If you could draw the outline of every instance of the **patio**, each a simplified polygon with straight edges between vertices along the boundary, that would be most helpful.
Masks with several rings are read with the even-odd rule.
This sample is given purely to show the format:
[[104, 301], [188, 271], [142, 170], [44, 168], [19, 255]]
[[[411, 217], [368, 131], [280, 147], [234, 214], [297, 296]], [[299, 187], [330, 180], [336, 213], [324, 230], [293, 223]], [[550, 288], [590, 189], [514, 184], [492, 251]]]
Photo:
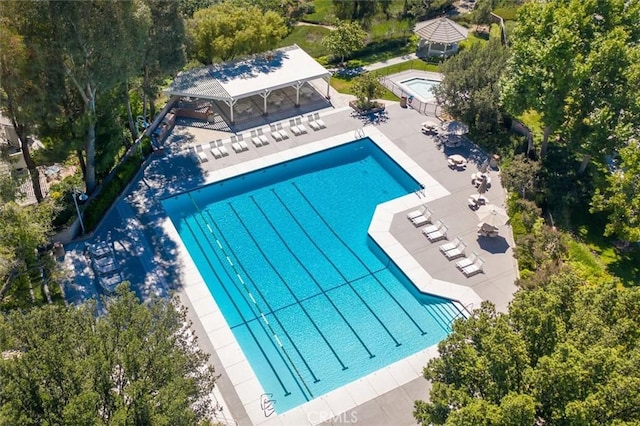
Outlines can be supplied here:
[[[212, 362], [219, 372], [225, 373], [220, 360], [206, 334], [209, 324], [203, 324], [193, 312], [201, 303], [186, 296], [184, 266], [178, 255], [179, 251], [163, 227], [166, 220], [159, 198], [196, 188], [215, 179], [215, 175], [230, 173], [240, 165], [289, 150], [304, 151], [304, 146], [316, 141], [348, 133], [356, 139], [363, 126], [374, 126], [446, 189], [447, 195], [426, 192], [415, 194], [415, 207], [427, 202], [436, 219], [441, 219], [448, 227], [449, 240], [459, 237], [466, 245], [467, 255], [475, 251], [486, 260], [483, 273], [467, 278], [438, 249], [439, 243], [431, 243], [405, 216], [413, 206], [392, 216], [389, 232], [411, 256], [434, 280], [452, 283], [474, 291], [480, 298], [494, 302], [500, 311], [505, 311], [515, 289], [516, 268], [512, 253], [513, 243], [509, 225], [500, 226], [500, 238], [477, 237], [478, 216], [467, 206], [468, 198], [478, 191], [471, 183], [471, 177], [487, 160], [487, 155], [467, 141], [454, 149], [438, 143], [436, 136], [423, 134], [420, 129], [425, 116], [389, 103], [384, 117], [365, 119], [351, 115], [351, 109], [322, 110], [321, 117], [327, 127], [314, 132], [308, 125], [308, 133], [278, 142], [273, 141], [265, 121], [260, 125], [270, 144], [256, 148], [249, 142], [249, 150], [216, 159], [208, 152], [208, 162], [200, 163], [193, 147], [221, 138], [228, 142], [228, 135], [217, 130], [178, 124], [164, 142], [164, 153], [151, 156], [141, 175], [110, 210], [89, 242], [106, 241], [112, 246], [123, 275], [143, 299], [155, 295], [165, 296], [176, 290], [190, 310], [190, 316], [204, 349], [212, 353]], [[351, 410], [363, 424], [415, 424], [411, 414], [414, 399], [426, 399], [428, 384], [420, 375], [421, 366], [427, 361], [415, 356], [411, 362], [414, 367], [409, 380], [396, 378], [393, 385], [372, 389], [365, 395], [351, 397], [361, 405]], [[76, 303], [97, 294], [94, 273], [83, 254], [85, 247], [84, 240], [68, 245], [66, 263], [76, 274], [76, 285], [65, 288], [67, 300]], [[221, 403], [239, 424], [247, 424], [251, 422], [230, 378], [224, 373], [217, 384], [225, 399]], [[494, 205], [504, 205], [505, 195], [496, 171], [488, 171], [493, 179], [488, 195]], [[467, 170], [458, 172], [449, 170], [447, 156], [461, 154], [467, 161]], [[327, 410], [337, 410], [333, 403], [325, 402]], [[298, 115], [305, 125], [307, 117]]]

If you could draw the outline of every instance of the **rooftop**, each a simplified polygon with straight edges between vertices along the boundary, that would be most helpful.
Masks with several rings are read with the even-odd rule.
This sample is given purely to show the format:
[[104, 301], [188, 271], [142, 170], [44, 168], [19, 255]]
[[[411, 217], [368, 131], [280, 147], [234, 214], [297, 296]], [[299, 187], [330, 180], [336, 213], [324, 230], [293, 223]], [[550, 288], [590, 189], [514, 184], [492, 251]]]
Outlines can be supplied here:
[[308, 81], [330, 76], [332, 74], [297, 45], [293, 45], [236, 61], [196, 68], [180, 73], [166, 91], [168, 95], [218, 100], [228, 100], [242, 98]]
[[468, 29], [444, 17], [440, 17], [435, 19], [423, 22], [417, 24], [414, 32], [421, 38], [433, 43], [452, 44], [466, 39], [468, 35]]

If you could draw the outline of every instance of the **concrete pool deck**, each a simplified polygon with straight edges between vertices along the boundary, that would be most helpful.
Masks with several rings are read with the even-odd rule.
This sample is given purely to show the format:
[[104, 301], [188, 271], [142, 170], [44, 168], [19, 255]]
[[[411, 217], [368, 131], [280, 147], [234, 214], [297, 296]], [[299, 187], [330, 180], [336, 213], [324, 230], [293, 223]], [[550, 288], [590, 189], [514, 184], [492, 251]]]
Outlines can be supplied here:
[[[468, 142], [455, 149], [438, 146], [435, 139], [420, 132], [420, 124], [426, 117], [389, 102], [385, 114], [373, 121], [352, 115], [350, 109], [323, 110], [322, 117], [328, 128], [315, 132], [305, 123], [309, 133], [280, 142], [274, 142], [266, 131], [271, 144], [257, 148], [248, 141], [250, 150], [236, 154], [230, 149], [230, 156], [216, 159], [208, 152], [208, 162], [200, 163], [191, 147], [217, 139], [221, 133], [194, 127], [176, 127], [165, 143], [164, 153], [151, 158], [138, 179], [109, 212], [91, 240], [112, 242], [123, 275], [142, 298], [155, 294], [165, 296], [175, 289], [189, 309], [201, 347], [212, 355], [212, 362], [221, 376], [218, 383], [224, 413], [239, 424], [266, 423], [270, 424], [349, 423], [355, 420], [363, 424], [415, 424], [412, 414], [413, 400], [428, 398], [428, 382], [421, 377], [421, 370], [428, 358], [438, 353], [433, 347], [279, 416], [275, 414], [267, 417], [260, 403], [261, 392], [246, 372], [251, 369], [238, 360], [243, 357], [220, 326], [226, 322], [215, 311], [210, 293], [198, 281], [199, 273], [180, 245], [172, 225], [159, 204], [159, 198], [185, 191], [219, 179], [266, 165], [265, 161], [284, 160], [309, 152], [323, 140], [352, 140], [364, 134], [378, 134], [428, 175], [432, 182], [426, 182], [426, 198], [413, 193], [391, 211], [385, 206], [379, 207], [381, 215], [387, 217], [383, 230], [373, 223], [369, 231], [402, 255], [414, 273], [423, 275], [413, 280], [424, 290], [438, 294], [455, 289], [461, 297], [448, 294], [469, 308], [475, 307], [480, 300], [491, 300], [501, 312], [506, 310], [515, 289], [516, 266], [512, 256], [513, 243], [509, 226], [501, 227], [502, 237], [495, 239], [477, 238], [476, 233], [477, 216], [467, 206], [467, 198], [477, 190], [471, 185], [471, 175], [486, 159], [486, 155]], [[430, 204], [436, 219], [441, 218], [449, 227], [449, 240], [458, 235], [468, 244], [467, 252], [476, 251], [485, 259], [484, 273], [466, 279], [438, 250], [438, 243], [431, 244], [406, 218], [406, 212], [426, 201]], [[67, 264], [76, 274], [76, 285], [64, 287], [67, 299], [76, 303], [97, 294], [91, 269], [83, 255], [84, 242], [68, 245]], [[451, 171], [447, 165], [446, 156], [455, 153], [464, 154], [470, 161], [466, 172]], [[492, 171], [493, 181], [487, 196], [493, 204], [504, 205], [504, 194], [496, 172]]]

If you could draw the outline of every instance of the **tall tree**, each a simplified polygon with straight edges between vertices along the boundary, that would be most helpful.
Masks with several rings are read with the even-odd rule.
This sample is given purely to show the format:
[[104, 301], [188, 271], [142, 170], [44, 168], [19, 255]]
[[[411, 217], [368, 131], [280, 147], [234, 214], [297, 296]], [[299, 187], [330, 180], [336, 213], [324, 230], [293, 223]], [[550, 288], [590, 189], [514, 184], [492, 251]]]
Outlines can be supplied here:
[[363, 48], [368, 35], [357, 22], [340, 21], [332, 31], [321, 40], [322, 45], [326, 47], [334, 56], [340, 58], [340, 63], [344, 64], [344, 58]]
[[263, 52], [273, 48], [288, 33], [284, 20], [278, 13], [270, 11], [263, 13], [257, 6], [242, 7], [230, 1], [226, 1], [204, 9], [198, 10], [188, 24], [192, 55], [203, 64], [209, 64], [218, 59], [225, 61], [241, 55]]
[[477, 43], [445, 61], [441, 68], [444, 78], [442, 82], [434, 89], [438, 101], [447, 113], [485, 132], [498, 130], [503, 118], [503, 112], [499, 101], [500, 91], [500, 86], [499, 82], [509, 53], [501, 44], [499, 40], [491, 40], [485, 44]]
[[592, 212], [604, 211], [608, 213], [609, 220], [605, 229], [605, 235], [616, 235], [624, 241], [635, 242], [640, 241], [640, 145], [635, 141], [630, 141], [627, 146], [619, 150], [617, 158], [620, 167], [606, 176], [607, 185], [602, 189], [596, 189], [592, 202]]
[[96, 125], [97, 121], [96, 100], [98, 94], [111, 89], [120, 83], [127, 80], [130, 70], [127, 64], [131, 59], [129, 54], [136, 51], [131, 45], [131, 41], [136, 39], [128, 33], [136, 26], [133, 2], [112, 2], [104, 0], [95, 0], [90, 2], [50, 2], [50, 19], [55, 25], [57, 34], [52, 47], [62, 54], [62, 64], [50, 64], [62, 68], [75, 92], [82, 99], [83, 107], [82, 122], [84, 126], [86, 166], [85, 178], [86, 188], [90, 194], [96, 187]]
[[433, 382], [429, 403], [416, 401], [414, 415], [421, 424], [471, 425], [480, 424], [495, 425], [634, 424], [640, 421], [640, 373], [636, 367], [640, 359], [638, 328], [640, 324], [637, 308], [640, 304], [640, 288], [621, 289], [615, 285], [586, 286], [568, 269], [534, 290], [522, 290], [517, 293], [508, 314], [497, 314], [492, 306], [486, 302], [470, 318], [456, 321], [451, 334], [439, 344], [440, 357], [430, 361], [424, 371], [425, 377]]
[[207, 365], [208, 356], [198, 348], [186, 316], [186, 310], [174, 301], [155, 299], [147, 304], [141, 304], [125, 284], [117, 288], [116, 297], [106, 302], [106, 314], [97, 317], [94, 304], [75, 307], [48, 306], [27, 311], [14, 311], [0, 319], [0, 351], [8, 351], [9, 356], [0, 358], [0, 424], [124, 424], [193, 425], [208, 418], [214, 406], [210, 398], [215, 379], [212, 367]]

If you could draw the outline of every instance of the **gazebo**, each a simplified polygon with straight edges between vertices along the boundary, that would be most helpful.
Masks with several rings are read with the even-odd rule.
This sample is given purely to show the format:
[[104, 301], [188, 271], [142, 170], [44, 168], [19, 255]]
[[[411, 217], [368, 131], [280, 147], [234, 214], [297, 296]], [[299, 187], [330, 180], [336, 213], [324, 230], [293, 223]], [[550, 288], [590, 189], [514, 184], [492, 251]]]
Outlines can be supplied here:
[[437, 56], [445, 57], [455, 54], [458, 50], [458, 43], [468, 37], [468, 29], [444, 17], [434, 19], [416, 24], [415, 32], [420, 38], [417, 55], [422, 57]]
[[[297, 107], [300, 103], [300, 96], [309, 96], [311, 89], [307, 82], [321, 78], [327, 82], [327, 99], [329, 95], [329, 81], [332, 74], [316, 61], [297, 45], [293, 45], [253, 56], [245, 59], [193, 69], [181, 72], [165, 92], [174, 99], [181, 98], [217, 101], [227, 105], [230, 120], [233, 124], [237, 115], [250, 113], [255, 105], [264, 114], [268, 114], [271, 106], [278, 106], [282, 99], [282, 95], [273, 93], [286, 88], [294, 88], [293, 101]], [[247, 102], [250, 97], [258, 97], [259, 102]]]

